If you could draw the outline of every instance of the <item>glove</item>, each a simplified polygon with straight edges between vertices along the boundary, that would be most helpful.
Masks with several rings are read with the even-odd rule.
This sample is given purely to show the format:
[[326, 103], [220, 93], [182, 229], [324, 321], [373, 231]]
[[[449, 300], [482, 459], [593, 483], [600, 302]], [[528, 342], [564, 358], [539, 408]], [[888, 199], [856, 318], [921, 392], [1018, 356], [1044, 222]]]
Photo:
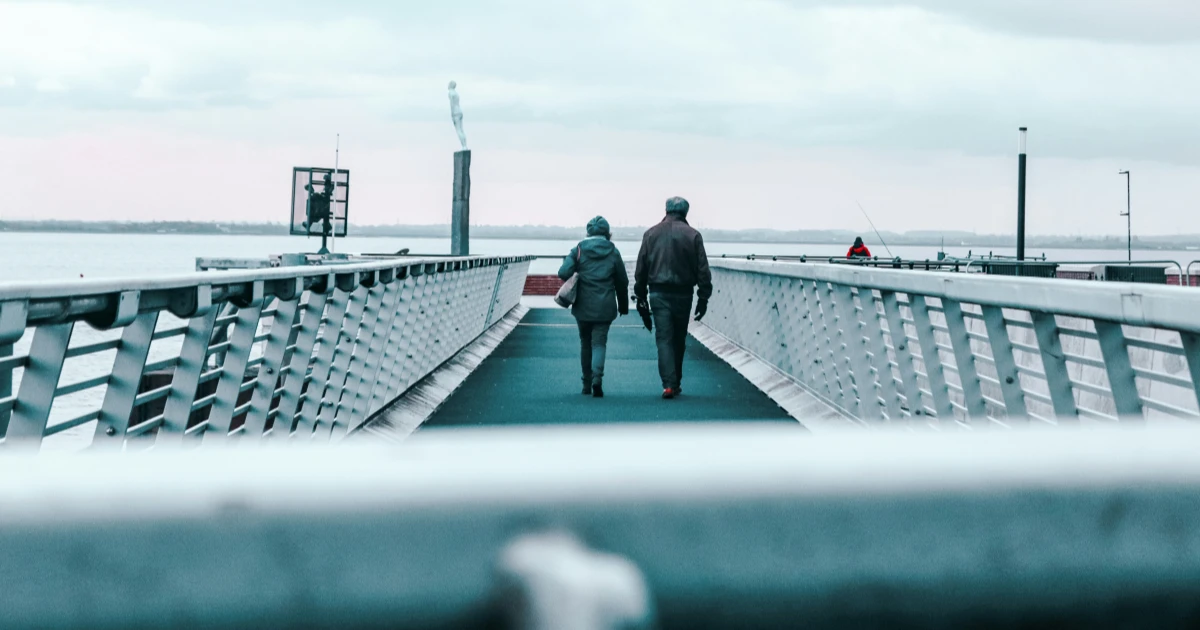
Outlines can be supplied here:
[[701, 299], [697, 301], [694, 320], [698, 322], [706, 315], [707, 311], [708, 301], [705, 299]]
[[646, 300], [635, 297], [636, 308], [643, 322], [644, 327], [648, 330], [653, 330], [651, 312], [648, 304]]

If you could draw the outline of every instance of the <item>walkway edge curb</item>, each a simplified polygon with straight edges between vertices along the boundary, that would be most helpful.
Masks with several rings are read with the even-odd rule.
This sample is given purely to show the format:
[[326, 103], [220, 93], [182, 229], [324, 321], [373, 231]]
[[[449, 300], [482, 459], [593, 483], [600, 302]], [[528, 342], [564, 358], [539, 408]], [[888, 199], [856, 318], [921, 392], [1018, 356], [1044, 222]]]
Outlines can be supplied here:
[[523, 305], [517, 305], [487, 330], [444, 363], [411, 387], [392, 403], [362, 425], [350, 437], [379, 439], [390, 442], [402, 442], [423, 425], [512, 332], [530, 309]]
[[813, 432], [841, 429], [862, 425], [804, 387], [790, 376], [703, 323], [694, 323], [689, 328], [690, 334], [715, 355], [725, 362], [778, 405], [801, 425]]

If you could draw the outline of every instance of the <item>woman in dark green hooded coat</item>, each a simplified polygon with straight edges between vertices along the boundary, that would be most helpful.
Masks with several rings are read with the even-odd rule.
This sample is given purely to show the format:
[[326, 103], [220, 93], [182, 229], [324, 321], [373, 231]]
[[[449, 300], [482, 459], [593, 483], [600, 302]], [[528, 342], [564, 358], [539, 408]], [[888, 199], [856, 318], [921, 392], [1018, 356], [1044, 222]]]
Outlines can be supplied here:
[[608, 334], [611, 324], [618, 315], [628, 315], [628, 278], [625, 264], [620, 253], [612, 243], [609, 223], [598, 215], [587, 224], [587, 237], [571, 250], [564, 260], [558, 274], [565, 281], [577, 272], [576, 298], [571, 311], [577, 321], [581, 345], [581, 363], [583, 374], [583, 394], [603, 398], [602, 386]]

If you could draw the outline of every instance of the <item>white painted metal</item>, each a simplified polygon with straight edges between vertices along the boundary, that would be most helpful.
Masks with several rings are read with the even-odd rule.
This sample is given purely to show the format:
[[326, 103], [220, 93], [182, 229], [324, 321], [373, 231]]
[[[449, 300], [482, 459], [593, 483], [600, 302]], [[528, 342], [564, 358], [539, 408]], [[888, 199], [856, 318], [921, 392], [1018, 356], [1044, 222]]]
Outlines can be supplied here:
[[[215, 271], [159, 280], [120, 281], [116, 280], [0, 285], [0, 346], [14, 348], [12, 356], [0, 356], [0, 371], [20, 385], [16, 395], [0, 395], [0, 419], [12, 418], [0, 426], [0, 445], [39, 447], [45, 436], [97, 421], [92, 442], [121, 446], [131, 435], [152, 434], [157, 445], [180, 444], [188, 435], [208, 442], [225, 438], [256, 439], [268, 435], [338, 440], [484, 332], [519, 303], [530, 258], [478, 258], [399, 259], [331, 266], [307, 266], [232, 272]], [[66, 360], [90, 359], [115, 354], [104, 374], [59, 384]], [[52, 414], [57, 400], [96, 389], [94, 408], [71, 408], [67, 421]], [[110, 332], [105, 339], [68, 348], [74, 330], [83, 326]], [[156, 401], [165, 406], [158, 416], [130, 428], [130, 417]], [[144, 376], [160, 369], [169, 383], [138, 394]], [[165, 359], [154, 344], [174, 340]], [[176, 329], [155, 330], [156, 324], [169, 318]]]
[[[400, 446], [349, 443], [338, 449], [199, 449], [124, 457], [96, 454], [0, 457], [0, 585], [0, 618], [5, 628], [228, 627], [515, 627], [497, 621], [497, 574], [514, 542], [552, 527], [628, 561], [644, 574], [661, 628], [802, 627], [1110, 627], [1114, 609], [1124, 627], [1194, 627], [1200, 570], [1200, 426], [1020, 427], [1013, 431], [915, 432], [902, 427], [812, 435], [793, 426], [738, 425], [590, 427], [425, 431]], [[585, 593], [596, 598], [625, 580], [586, 581]], [[548, 561], [541, 569], [559, 573], [564, 564]]]
[[[1085, 418], [1108, 420], [1170, 416], [1200, 419], [1200, 316], [1200, 292], [1179, 287], [872, 269], [835, 265], [713, 259], [715, 295], [704, 325], [786, 372], [813, 393], [836, 404], [847, 415], [868, 422], [920, 415], [934, 416], [943, 422], [1046, 420], [1052, 422]], [[780, 359], [780, 348], [786, 348], [798, 361]]]

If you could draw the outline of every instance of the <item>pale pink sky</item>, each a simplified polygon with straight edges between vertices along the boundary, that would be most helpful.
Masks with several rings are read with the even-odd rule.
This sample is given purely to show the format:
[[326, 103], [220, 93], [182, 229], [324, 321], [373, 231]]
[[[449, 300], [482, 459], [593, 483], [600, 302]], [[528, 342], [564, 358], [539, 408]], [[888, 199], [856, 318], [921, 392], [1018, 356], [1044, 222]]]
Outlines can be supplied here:
[[1144, 233], [1200, 232], [1200, 137], [1192, 118], [1200, 106], [1200, 12], [1188, 1], [1098, 2], [956, 4], [936, 1], [618, 0], [597, 5], [521, 0], [504, 5], [462, 1], [453, 12], [416, 3], [352, 2], [325, 23], [295, 21], [272, 0], [232, 13], [234, 2], [175, 5], [127, 0], [107, 3], [0, 3], [0, 171], [6, 175], [0, 218], [287, 220], [292, 166], [332, 166], [334, 134], [342, 134], [342, 166], [352, 170], [351, 223], [448, 223], [452, 153], [458, 146], [449, 119], [444, 83], [458, 79], [473, 158], [472, 219], [477, 224], [581, 224], [597, 213], [618, 225], [648, 225], [672, 194], [690, 198], [695, 223], [713, 228], [867, 228], [854, 202], [862, 202], [880, 229], [1014, 231], [1017, 125], [1030, 125], [1029, 230], [1034, 233], [1123, 234], [1124, 182], [1117, 170], [1133, 170], [1135, 230]]

